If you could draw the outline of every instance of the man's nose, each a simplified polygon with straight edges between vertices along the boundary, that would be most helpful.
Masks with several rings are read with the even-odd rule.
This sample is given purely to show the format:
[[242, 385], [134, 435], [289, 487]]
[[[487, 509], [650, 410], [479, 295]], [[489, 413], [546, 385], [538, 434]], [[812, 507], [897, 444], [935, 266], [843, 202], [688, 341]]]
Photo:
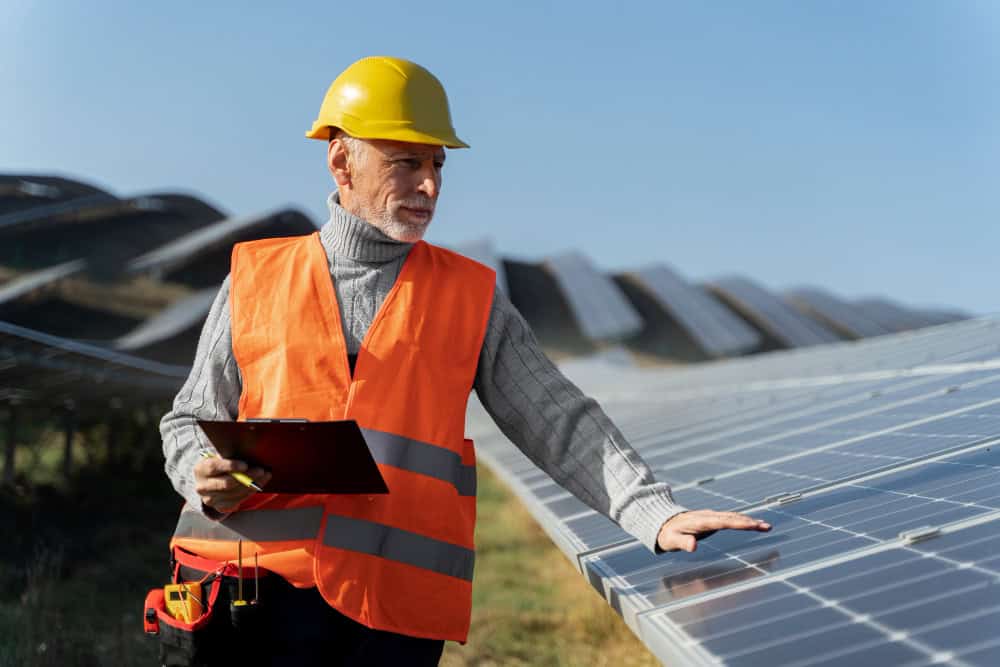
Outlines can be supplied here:
[[417, 190], [431, 199], [436, 199], [439, 192], [441, 183], [440, 176], [432, 166], [428, 174], [426, 170], [421, 175], [421, 179]]

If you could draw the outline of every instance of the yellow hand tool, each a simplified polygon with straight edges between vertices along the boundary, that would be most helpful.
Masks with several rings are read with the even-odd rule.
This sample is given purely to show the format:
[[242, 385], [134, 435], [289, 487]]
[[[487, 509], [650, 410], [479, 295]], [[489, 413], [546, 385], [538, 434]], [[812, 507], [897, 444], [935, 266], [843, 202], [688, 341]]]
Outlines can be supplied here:
[[164, 595], [166, 608], [170, 615], [177, 619], [182, 620], [186, 623], [191, 623], [200, 618], [203, 612], [202, 593], [201, 584], [197, 582], [183, 582], [183, 583], [164, 585]]

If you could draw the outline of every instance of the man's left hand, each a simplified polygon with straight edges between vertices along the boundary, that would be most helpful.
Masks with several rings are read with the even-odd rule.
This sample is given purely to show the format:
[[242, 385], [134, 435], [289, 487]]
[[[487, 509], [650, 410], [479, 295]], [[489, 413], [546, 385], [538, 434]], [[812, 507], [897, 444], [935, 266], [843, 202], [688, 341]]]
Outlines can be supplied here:
[[727, 529], [767, 532], [772, 528], [768, 523], [742, 514], [730, 512], [719, 512], [708, 510], [682, 512], [674, 516], [663, 525], [658, 535], [657, 546], [664, 551], [678, 551], [695, 552], [698, 537], [704, 537], [718, 530]]

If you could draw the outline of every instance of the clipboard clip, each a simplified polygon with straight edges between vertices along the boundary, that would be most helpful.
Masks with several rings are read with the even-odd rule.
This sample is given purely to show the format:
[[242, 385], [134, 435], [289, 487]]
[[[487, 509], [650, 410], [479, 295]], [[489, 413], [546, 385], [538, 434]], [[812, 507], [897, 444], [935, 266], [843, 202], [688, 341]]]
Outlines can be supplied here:
[[251, 423], [308, 423], [309, 419], [301, 418], [249, 418], [244, 421]]

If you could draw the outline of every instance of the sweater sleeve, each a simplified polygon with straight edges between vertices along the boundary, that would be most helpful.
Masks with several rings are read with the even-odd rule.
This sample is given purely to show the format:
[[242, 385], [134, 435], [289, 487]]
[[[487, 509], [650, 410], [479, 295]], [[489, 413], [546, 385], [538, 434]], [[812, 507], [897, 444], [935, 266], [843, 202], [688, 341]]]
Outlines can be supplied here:
[[652, 472], [621, 434], [595, 400], [585, 395], [559, 371], [543, 352], [526, 322], [503, 292], [497, 288], [474, 384], [480, 401], [507, 438], [559, 484], [590, 507], [611, 519], [654, 552], [659, 531], [668, 518], [687, 510], [674, 502], [668, 485], [655, 480]]
[[191, 372], [173, 402], [172, 409], [163, 416], [160, 425], [166, 472], [173, 486], [191, 508], [200, 510], [208, 517], [216, 519], [224, 515], [203, 505], [195, 489], [193, 468], [200, 459], [200, 450], [213, 448], [196, 423], [196, 419], [236, 420], [241, 389], [241, 380], [232, 349], [229, 297], [230, 281], [228, 275], [220, 288], [202, 330]]

